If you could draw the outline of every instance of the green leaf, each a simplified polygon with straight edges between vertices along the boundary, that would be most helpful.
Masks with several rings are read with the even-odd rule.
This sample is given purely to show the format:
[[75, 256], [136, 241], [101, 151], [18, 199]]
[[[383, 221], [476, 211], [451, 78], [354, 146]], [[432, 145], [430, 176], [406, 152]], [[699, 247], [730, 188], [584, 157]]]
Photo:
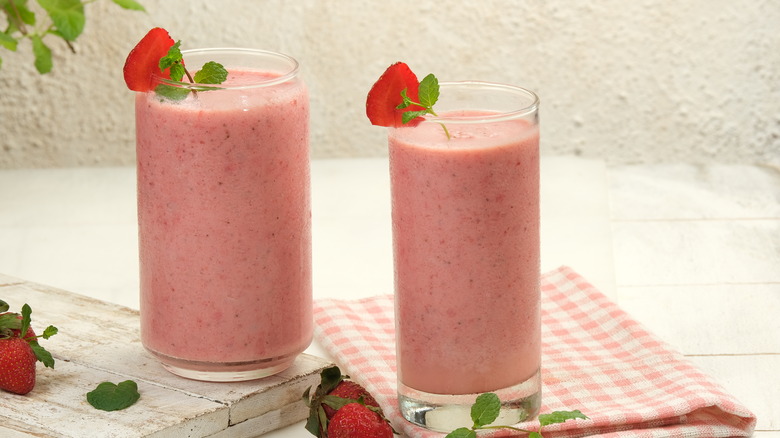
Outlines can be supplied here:
[[116, 384], [109, 382], [100, 383], [94, 390], [86, 394], [87, 401], [94, 407], [99, 410], [110, 411], [122, 410], [134, 404], [140, 398], [140, 394], [137, 389], [137, 385], [133, 380], [128, 380]]
[[86, 19], [84, 12], [84, 4], [79, 0], [38, 0], [38, 2], [48, 14], [59, 33], [66, 41], [74, 41], [83, 31]]
[[0, 312], [5, 312], [9, 310], [10, 308], [9, 304], [3, 300], [0, 300]]
[[54, 335], [58, 333], [58, 329], [51, 325], [46, 328], [41, 336], [45, 339], [47, 339]]
[[[35, 19], [35, 15], [27, 6], [27, 0], [0, 0], [0, 9], [7, 10], [10, 6], [12, 1], [16, 9], [23, 24], [34, 25], [36, 21]], [[10, 34], [19, 29], [18, 23], [14, 21], [8, 20], [9, 24], [6, 33]]]
[[410, 106], [412, 103], [411, 99], [408, 96], [408, 88], [404, 88], [401, 92], [402, 99], [403, 99], [402, 103], [397, 106], [396, 105], [396, 109], [404, 109]]
[[185, 99], [190, 92], [190, 89], [183, 87], [179, 87], [166, 84], [158, 84], [155, 89], [155, 93], [163, 97], [176, 101], [180, 101]]
[[226, 69], [221, 64], [211, 61], [203, 65], [202, 69], [195, 74], [194, 79], [196, 83], [207, 84], [220, 84], [227, 79], [228, 73]]
[[4, 32], [0, 32], [0, 45], [11, 51], [16, 51], [18, 42], [15, 38]]
[[0, 316], [0, 329], [7, 329], [10, 335], [10, 330], [21, 330], [22, 321], [18, 318], [18, 314], [14, 313], [7, 313]]
[[471, 409], [471, 418], [474, 423], [474, 428], [482, 427], [491, 423], [497, 419], [500, 412], [501, 402], [497, 395], [493, 393], [485, 393], [478, 396], [474, 404]]
[[32, 311], [30, 306], [25, 303], [22, 308], [22, 316], [20, 332], [20, 337], [23, 338], [25, 337], [29, 328], [31, 320], [31, 315]]
[[476, 438], [477, 436], [476, 431], [463, 427], [461, 427], [451, 432], [444, 437], [447, 438]]
[[407, 111], [402, 113], [402, 123], [404, 124], [408, 123], [414, 119], [425, 115], [429, 113], [429, 111], [427, 110], [422, 110], [420, 111]]
[[31, 341], [29, 343], [37, 359], [38, 360], [43, 363], [45, 367], [54, 368], [54, 364], [55, 362], [53, 356], [44, 348], [36, 341]]
[[571, 411], [557, 411], [547, 414], [542, 414], [537, 417], [542, 427], [548, 425], [562, 423], [568, 420], [573, 419], [588, 419], [588, 417], [583, 414], [578, 410]]
[[185, 69], [182, 63], [182, 54], [180, 49], [181, 41], [178, 41], [170, 47], [166, 55], [159, 60], [158, 66], [161, 72], [162, 72], [170, 68], [170, 76], [173, 81], [181, 81], [185, 73]]
[[140, 4], [133, 0], [111, 0], [116, 4], [125, 9], [132, 10], [136, 10], [146, 12], [145, 8]]
[[528, 438], [543, 438], [541, 434], [538, 432], [530, 432], [528, 436]]
[[440, 93], [438, 79], [433, 74], [429, 74], [419, 83], [419, 101], [425, 108], [431, 109], [438, 99]]
[[44, 44], [40, 36], [34, 34], [31, 38], [33, 51], [35, 59], [34, 64], [39, 73], [44, 74], [50, 72], [53, 67], [51, 50]]

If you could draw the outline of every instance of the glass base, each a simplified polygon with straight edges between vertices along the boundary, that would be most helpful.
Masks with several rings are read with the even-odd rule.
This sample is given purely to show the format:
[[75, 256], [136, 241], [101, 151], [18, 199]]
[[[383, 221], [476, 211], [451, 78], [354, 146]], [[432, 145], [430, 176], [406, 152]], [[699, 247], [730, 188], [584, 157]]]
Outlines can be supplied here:
[[[409, 388], [399, 382], [398, 395], [400, 412], [407, 421], [434, 431], [448, 433], [460, 427], [470, 428], [473, 424], [470, 413], [474, 400], [482, 393], [455, 395], [447, 395], [427, 393]], [[525, 381], [511, 387], [487, 392], [494, 392], [502, 402], [499, 417], [493, 424], [512, 425], [534, 418], [538, 414], [541, 403], [541, 376], [539, 370], [534, 375]]]
[[276, 374], [290, 367], [298, 354], [254, 361], [236, 362], [205, 362], [185, 360], [169, 356], [147, 349], [162, 365], [169, 372], [188, 379], [211, 382], [235, 382], [259, 379]]

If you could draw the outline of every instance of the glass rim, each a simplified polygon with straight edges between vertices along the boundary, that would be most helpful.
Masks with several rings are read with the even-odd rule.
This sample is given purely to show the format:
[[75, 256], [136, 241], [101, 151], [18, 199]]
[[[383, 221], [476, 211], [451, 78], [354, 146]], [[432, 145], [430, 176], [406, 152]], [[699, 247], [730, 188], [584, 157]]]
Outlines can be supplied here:
[[279, 52], [269, 50], [246, 48], [224, 47], [216, 47], [214, 48], [188, 49], [181, 51], [182, 57], [186, 63], [186, 55], [191, 54], [226, 53], [233, 54], [244, 54], [265, 56], [288, 62], [290, 63], [291, 68], [282, 73], [277, 77], [259, 80], [258, 81], [240, 85], [202, 84], [174, 80], [163, 78], [156, 74], [152, 74], [158, 83], [184, 88], [194, 89], [198, 91], [223, 89], [224, 90], [238, 90], [274, 86], [288, 81], [296, 77], [300, 71], [300, 64], [296, 59], [289, 55]]
[[540, 104], [540, 99], [537, 94], [526, 88], [518, 86], [493, 82], [467, 80], [469, 81], [443, 81], [439, 83], [442, 95], [446, 90], [446, 88], [453, 87], [464, 89], [499, 91], [509, 92], [526, 98], [531, 102], [516, 109], [506, 110], [497, 110], [496, 114], [491, 114], [448, 116], [435, 116], [428, 114], [423, 117], [425, 122], [462, 124], [477, 123], [496, 122], [526, 117], [537, 112]]

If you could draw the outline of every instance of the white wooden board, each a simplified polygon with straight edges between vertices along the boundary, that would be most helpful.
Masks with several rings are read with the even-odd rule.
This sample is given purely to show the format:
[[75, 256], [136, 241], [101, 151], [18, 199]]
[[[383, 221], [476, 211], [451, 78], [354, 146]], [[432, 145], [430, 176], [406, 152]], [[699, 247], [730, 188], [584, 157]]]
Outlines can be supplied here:
[[[33, 308], [33, 327], [40, 332], [47, 325], [57, 326], [60, 333], [43, 343], [56, 359], [54, 370], [38, 364], [36, 388], [24, 397], [0, 390], [0, 437], [60, 437], [109, 436], [119, 438], [152, 437], [254, 437], [299, 421], [306, 417], [307, 411], [301, 397], [305, 389], [318, 384], [320, 371], [331, 364], [326, 360], [306, 354], [300, 356], [291, 368], [275, 376], [253, 381], [236, 383], [210, 383], [185, 379], [167, 372], [145, 351], [140, 342], [138, 311], [65, 291], [0, 274], [0, 296], [17, 312], [25, 302]], [[122, 411], [106, 412], [94, 409], [86, 400], [86, 394], [103, 381], [121, 382], [130, 378], [138, 383], [141, 398], [136, 404]]]

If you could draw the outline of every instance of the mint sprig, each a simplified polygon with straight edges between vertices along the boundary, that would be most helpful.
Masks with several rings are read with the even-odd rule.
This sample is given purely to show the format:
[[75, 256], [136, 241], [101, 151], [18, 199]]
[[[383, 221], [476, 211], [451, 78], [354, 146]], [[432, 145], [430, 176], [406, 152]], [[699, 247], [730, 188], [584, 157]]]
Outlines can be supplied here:
[[177, 41], [174, 45], [170, 47], [168, 53], [160, 59], [158, 66], [161, 72], [169, 69], [170, 77], [172, 81], [181, 82], [185, 75], [191, 84], [203, 84], [207, 86], [197, 86], [179, 87], [167, 84], [160, 84], [154, 89], [157, 94], [173, 100], [184, 100], [191, 91], [195, 96], [198, 91], [206, 91], [220, 88], [209, 85], [221, 84], [227, 79], [228, 73], [224, 66], [216, 62], [212, 61], [205, 63], [199, 71], [193, 76], [186, 68], [184, 64], [183, 57], [180, 47], [182, 41]]
[[121, 410], [133, 405], [140, 397], [136, 382], [131, 380], [127, 380], [116, 384], [109, 382], [102, 382], [92, 391], [86, 394], [87, 402], [98, 410], [111, 411]]
[[[429, 114], [434, 116], [438, 116], [434, 110], [433, 107], [438, 100], [440, 93], [439, 81], [434, 74], [427, 74], [419, 84], [418, 89], [418, 102], [413, 101], [408, 95], [408, 88], [401, 90], [402, 103], [395, 108], [400, 109], [406, 109], [413, 105], [424, 108], [421, 110], [410, 110], [402, 112], [402, 123], [407, 124], [416, 118]], [[444, 124], [440, 123], [448, 139], [452, 137]]]
[[[46, 14], [45, 19], [38, 19], [31, 6], [27, 0], [0, 0], [0, 14], [4, 14], [7, 27], [0, 32], [0, 46], [11, 51], [16, 51], [20, 42], [25, 39], [30, 39], [36, 69], [41, 75], [49, 72], [53, 69], [52, 50], [47, 44], [50, 35], [62, 39], [72, 53], [76, 52], [74, 44], [76, 40], [82, 33], [86, 24], [85, 5], [92, 3], [97, 0], [37, 0], [38, 5]], [[142, 5], [134, 0], [112, 0], [116, 5], [128, 10], [145, 11]], [[0, 67], [2, 67], [2, 58], [0, 58]]]
[[506, 425], [491, 425], [498, 417], [500, 413], [501, 403], [497, 395], [493, 393], [484, 393], [477, 397], [471, 409], [471, 417], [473, 424], [471, 428], [463, 427], [457, 429], [449, 433], [445, 438], [477, 438], [477, 430], [500, 429], [508, 429], [529, 434], [528, 438], [543, 438], [542, 432], [542, 428], [548, 425], [562, 423], [569, 420], [580, 419], [589, 419], [578, 410], [570, 411], [557, 411], [547, 414], [542, 414], [537, 417], [540, 423], [539, 431], [532, 431]]

